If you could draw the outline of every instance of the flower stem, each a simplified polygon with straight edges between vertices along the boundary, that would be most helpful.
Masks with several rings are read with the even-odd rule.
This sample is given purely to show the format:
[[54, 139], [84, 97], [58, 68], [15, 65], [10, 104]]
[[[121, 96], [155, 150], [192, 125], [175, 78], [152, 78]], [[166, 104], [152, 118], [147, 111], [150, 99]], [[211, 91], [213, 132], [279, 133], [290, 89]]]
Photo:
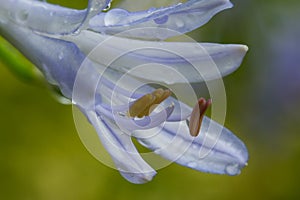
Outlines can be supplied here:
[[0, 37], [0, 61], [5, 66], [16, 76], [23, 81], [33, 83], [39, 83], [44, 82], [41, 74], [33, 64], [29, 61], [17, 50], [9, 43], [4, 39], [5, 38]]

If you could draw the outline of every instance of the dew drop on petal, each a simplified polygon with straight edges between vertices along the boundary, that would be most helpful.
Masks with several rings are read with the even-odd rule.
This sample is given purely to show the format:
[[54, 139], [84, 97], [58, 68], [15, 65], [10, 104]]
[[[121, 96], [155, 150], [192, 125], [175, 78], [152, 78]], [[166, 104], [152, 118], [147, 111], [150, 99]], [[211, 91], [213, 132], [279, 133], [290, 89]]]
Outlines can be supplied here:
[[19, 12], [18, 13], [16, 17], [16, 20], [20, 23], [25, 23], [27, 21], [29, 14], [27, 10], [22, 10]]
[[111, 2], [101, 11], [105, 12], [108, 11], [111, 7]]
[[7, 24], [8, 22], [7, 18], [5, 17], [1, 17], [1, 13], [0, 16], [0, 23], [3, 24]]
[[51, 85], [50, 87], [51, 91], [50, 89], [52, 97], [58, 102], [65, 105], [69, 105], [73, 103], [68, 99], [62, 95], [61, 91], [56, 87]]
[[64, 56], [63, 52], [60, 52], [58, 56], [58, 59], [61, 60], [65, 57]]
[[231, 176], [240, 174], [240, 168], [238, 163], [234, 163], [236, 164], [230, 164], [226, 166], [225, 170], [226, 174], [231, 175]]
[[113, 9], [106, 13], [106, 14], [104, 18], [104, 23], [106, 26], [110, 26], [118, 24], [118, 23], [128, 16], [128, 12], [126, 10], [120, 9]]
[[192, 168], [196, 168], [197, 167], [197, 163], [192, 161], [193, 162], [188, 162], [187, 165], [187, 167]]
[[99, 114], [98, 117], [100, 120], [104, 120], [104, 118], [102, 114]]
[[71, 34], [75, 36], [80, 34], [81, 33], [81, 29], [80, 28], [76, 30]]
[[160, 154], [161, 153], [161, 149], [159, 148], [157, 149], [155, 149], [154, 152], [156, 154]]
[[156, 9], [155, 7], [152, 7], [148, 9], [147, 12], [150, 13], [154, 12]]
[[168, 21], [168, 17], [166, 14], [165, 16], [158, 18], [154, 19], [154, 22], [157, 24], [163, 24], [167, 22]]
[[177, 18], [176, 22], [175, 22], [177, 27], [180, 28], [184, 27], [184, 22], [182, 20], [178, 19]]

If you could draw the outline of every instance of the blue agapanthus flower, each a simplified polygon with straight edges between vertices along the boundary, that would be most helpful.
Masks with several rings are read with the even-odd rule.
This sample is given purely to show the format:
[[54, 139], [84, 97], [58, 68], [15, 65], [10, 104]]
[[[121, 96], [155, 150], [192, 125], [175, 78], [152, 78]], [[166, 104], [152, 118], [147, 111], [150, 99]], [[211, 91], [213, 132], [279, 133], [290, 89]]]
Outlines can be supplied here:
[[[86, 116], [90, 123], [94, 126], [103, 145], [108, 151], [121, 175], [131, 182], [136, 183], [144, 183], [151, 180], [155, 176], [156, 172], [149, 164], [144, 161], [131, 141], [131, 137], [135, 137], [141, 144], [167, 159], [196, 170], [212, 173], [234, 175], [239, 174], [241, 169], [247, 164], [248, 154], [245, 145], [230, 131], [216, 122], [203, 115], [212, 102], [201, 97], [192, 108], [172, 96], [172, 91], [166, 88], [155, 88], [152, 83], [163, 83], [167, 85], [179, 83], [183, 83], [182, 79], [171, 73], [172, 70], [179, 73], [189, 82], [197, 82], [215, 79], [228, 74], [238, 68], [247, 50], [244, 45], [179, 42], [167, 42], [162, 40], [191, 31], [203, 25], [217, 13], [232, 6], [228, 0], [191, 0], [167, 7], [153, 8], [144, 11], [132, 12], [122, 9], [115, 9], [107, 10], [110, 4], [110, 0], [89, 0], [88, 7], [83, 10], [72, 9], [51, 4], [44, 1], [30, 0], [0, 0], [0, 34], [4, 37], [23, 53], [27, 58], [39, 68], [50, 84], [57, 86], [65, 97], [70, 99]], [[144, 71], [135, 71], [133, 67], [148, 63], [156, 63], [155, 67], [149, 67]], [[122, 54], [125, 50], [127, 53], [118, 57], [117, 61], [113, 63], [108, 59]], [[96, 56], [88, 56], [94, 48], [98, 48]], [[209, 67], [212, 61], [217, 70]], [[127, 74], [125, 82], [118, 83]], [[129, 49], [145, 49], [136, 52]], [[163, 52], [162, 48], [167, 50], [174, 53]], [[191, 67], [191, 62], [195, 64], [196, 68]], [[182, 56], [174, 55], [180, 51]], [[206, 152], [202, 157], [200, 151]], [[201, 51], [195, 51], [199, 46]], [[214, 145], [207, 145], [210, 141]], [[159, 69], [152, 72], [153, 68]], [[145, 84], [146, 79], [150, 84]]]

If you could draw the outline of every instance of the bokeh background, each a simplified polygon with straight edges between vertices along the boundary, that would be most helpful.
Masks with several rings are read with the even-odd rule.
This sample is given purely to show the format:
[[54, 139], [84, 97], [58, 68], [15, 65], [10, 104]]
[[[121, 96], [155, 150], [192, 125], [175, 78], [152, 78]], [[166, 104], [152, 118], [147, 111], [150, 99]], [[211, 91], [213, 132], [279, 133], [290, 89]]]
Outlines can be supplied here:
[[[300, 49], [300, 0], [231, 0], [236, 6], [232, 9], [221, 12], [203, 27], [188, 34], [198, 41], [247, 44], [250, 49], [241, 67], [233, 74], [224, 78], [228, 101], [228, 111], [225, 125], [234, 132], [246, 143], [250, 155], [249, 166], [245, 168], [239, 176], [212, 175], [199, 172], [174, 164], [160, 170], [152, 182], [144, 185], [133, 185], [122, 178], [118, 172], [103, 165], [90, 155], [81, 142], [76, 132], [72, 116], [72, 107], [60, 104], [49, 90], [42, 86], [21, 80], [11, 72], [10, 67], [0, 63], [0, 199], [45, 200], [56, 200], [137, 199], [174, 199], [300, 199], [300, 189], [299, 185], [300, 171]], [[133, 10], [168, 4], [172, 1], [128, 0], [114, 2], [113, 6], [121, 5]], [[50, 1], [73, 7], [84, 9], [86, 2], [80, 0], [64, 1]]]

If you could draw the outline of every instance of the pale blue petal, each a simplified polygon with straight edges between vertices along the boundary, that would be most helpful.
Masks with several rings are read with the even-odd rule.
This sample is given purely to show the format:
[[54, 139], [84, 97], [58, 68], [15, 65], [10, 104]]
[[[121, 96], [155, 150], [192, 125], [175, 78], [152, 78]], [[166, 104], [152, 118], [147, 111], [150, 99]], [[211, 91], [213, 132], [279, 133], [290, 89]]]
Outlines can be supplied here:
[[32, 62], [41, 70], [47, 79], [49, 83], [59, 86], [59, 87], [65, 96], [71, 99], [72, 95], [73, 86], [75, 79], [77, 71], [85, 57], [85, 55], [80, 51], [76, 45], [70, 42], [65, 41], [41, 36], [28, 29], [17, 25], [13, 23], [9, 23], [4, 25], [0, 23], [0, 33], [19, 50]]
[[161, 111], [157, 113], [152, 113], [152, 114], [141, 119], [132, 119], [127, 117], [118, 116], [117, 113], [114, 117], [115, 120], [119, 127], [125, 130], [131, 131], [138, 130], [143, 130], [153, 128], [158, 126], [167, 120], [168, 117], [170, 116], [174, 109], [174, 105], [171, 105]]
[[[55, 84], [58, 84], [60, 88], [64, 90], [66, 96], [70, 97], [76, 74], [84, 56], [73, 43], [62, 41], [57, 39], [53, 39], [38, 35], [30, 30], [18, 26], [14, 24], [9, 24], [4, 27], [0, 26], [0, 33], [5, 36], [34, 63], [45, 73], [49, 81]], [[131, 182], [136, 183], [144, 183], [150, 181], [156, 173], [140, 156], [133, 145], [129, 136], [121, 133], [119, 129], [112, 123], [106, 122], [97, 116], [94, 112], [86, 110], [89, 107], [88, 102], [82, 102], [81, 95], [75, 99], [81, 104], [78, 105], [84, 112], [99, 134], [101, 140], [111, 155], [122, 175]], [[87, 70], [95, 69], [88, 65]], [[93, 81], [94, 84], [97, 79], [97, 76]], [[90, 100], [87, 96], [85, 99]], [[66, 53], [62, 55], [61, 53]]]
[[[102, 76], [99, 83], [105, 85], [101, 87], [98, 92], [103, 98], [107, 100], [107, 104], [101, 102], [97, 103], [96, 109], [99, 105], [104, 108], [109, 112], [128, 112], [129, 108], [135, 101], [130, 100], [133, 99], [137, 99], [148, 93], [152, 93], [155, 89], [138, 80], [131, 77], [127, 77], [126, 82], [123, 81], [121, 85], [114, 85], [123, 75], [123, 73], [107, 68], [106, 73]], [[187, 119], [190, 115], [193, 109], [189, 106], [171, 96], [159, 104], [165, 108], [171, 105], [175, 105], [173, 109], [172, 107], [172, 111], [166, 121], [179, 121]], [[118, 93], [117, 98], [113, 96], [113, 92]], [[99, 64], [94, 64], [95, 68], [100, 67]], [[115, 100], [123, 102], [123, 104], [118, 104]], [[136, 87], [140, 89], [138, 91], [134, 91]], [[90, 72], [89, 74], [95, 74], [95, 72]], [[86, 77], [83, 79], [90, 79], [90, 77]]]
[[[246, 45], [226, 44], [194, 43], [190, 42], [169, 42], [147, 41], [136, 40], [132, 39], [106, 36], [88, 31], [82, 31], [82, 33], [73, 37], [67, 36], [63, 38], [72, 41], [80, 47], [83, 51], [87, 53], [97, 46], [90, 58], [99, 63], [112, 68], [121, 72], [129, 74], [135, 77], [156, 82], [162, 82], [167, 84], [171, 84], [187, 82], [195, 82], [206, 81], [220, 78], [236, 70], [240, 65], [248, 49]], [[137, 66], [139, 66], [137, 71]]]
[[174, 161], [184, 166], [205, 172], [221, 174], [236, 175], [240, 173], [241, 168], [247, 165], [248, 155], [247, 149], [241, 140], [240, 140], [227, 129], [206, 117], [205, 117], [202, 124], [199, 136], [195, 138], [189, 135], [189, 131], [185, 122], [175, 123], [169, 122], [165, 124], [164, 129], [155, 135], [150, 133], [157, 130], [138, 131], [138, 135], [153, 135], [150, 137], [141, 137], [139, 140], [141, 144], [157, 153], [166, 159]]
[[[163, 39], [188, 32], [201, 26], [207, 22], [217, 13], [225, 9], [232, 7], [232, 4], [227, 0], [190, 0], [185, 3], [181, 3], [169, 7], [155, 8], [150, 8], [149, 10], [136, 12], [131, 12], [121, 9], [113, 9], [106, 13], [101, 13], [90, 20], [90, 27], [92, 30], [107, 34], [123, 33], [121, 35], [137, 38], [158, 39]], [[146, 27], [153, 27], [149, 32], [142, 29], [132, 32], [121, 33], [134, 28], [143, 28]], [[162, 29], [158, 30], [154, 28], [162, 28], [174, 30], [173, 32]]]
[[0, 10], [5, 13], [4, 15], [8, 16], [10, 20], [17, 24], [22, 26], [27, 27], [36, 31], [51, 34], [66, 34], [73, 33], [77, 31], [82, 27], [87, 27], [86, 23], [88, 22], [90, 18], [94, 16], [106, 7], [110, 2], [110, 0], [90, 0], [87, 9], [83, 10], [77, 10], [63, 7], [44, 2], [39, 1], [17, 0], [1, 0], [1, 6]]
[[90, 121], [95, 128], [102, 143], [109, 153], [114, 161], [117, 168], [120, 172], [122, 176], [132, 183], [140, 184], [145, 183], [152, 180], [156, 173], [141, 157], [139, 153], [134, 146], [129, 135], [122, 133], [118, 127], [114, 124], [108, 121], [97, 116], [93, 111], [89, 111], [87, 114]]

